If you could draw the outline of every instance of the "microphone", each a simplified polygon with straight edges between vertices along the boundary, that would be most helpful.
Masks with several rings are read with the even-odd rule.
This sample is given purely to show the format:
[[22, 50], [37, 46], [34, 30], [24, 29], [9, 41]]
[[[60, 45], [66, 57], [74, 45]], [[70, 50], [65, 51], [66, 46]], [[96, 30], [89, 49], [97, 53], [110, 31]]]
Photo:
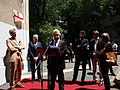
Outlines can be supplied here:
[[45, 55], [50, 47], [50, 46], [54, 40], [55, 39], [52, 39], [46, 49], [44, 53], [44, 55]]
[[51, 39], [51, 40], [48, 46], [50, 46], [52, 43], [53, 41], [54, 43], [54, 39]]
[[52, 41], [54, 41], [53, 37], [51, 40]]

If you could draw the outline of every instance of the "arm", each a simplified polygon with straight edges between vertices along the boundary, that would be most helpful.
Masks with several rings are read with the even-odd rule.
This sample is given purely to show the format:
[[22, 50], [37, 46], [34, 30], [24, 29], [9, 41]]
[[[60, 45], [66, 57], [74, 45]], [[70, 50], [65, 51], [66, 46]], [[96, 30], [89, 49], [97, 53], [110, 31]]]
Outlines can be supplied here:
[[[39, 41], [38, 44], [38, 48], [42, 48], [42, 45]], [[39, 52], [37, 56], [39, 58], [41, 56]]]
[[86, 43], [84, 45], [86, 50], [89, 51], [90, 49], [89, 43], [88, 39], [86, 39]]
[[12, 44], [9, 39], [6, 40], [6, 44], [8, 48], [8, 49], [14, 52], [14, 51], [18, 51], [18, 49], [14, 46]]
[[109, 42], [103, 50], [105, 53], [110, 52], [112, 52], [113, 51], [112, 46]]
[[28, 50], [30, 55], [30, 57], [31, 55], [33, 59], [34, 57], [34, 56], [31, 49], [32, 48], [31, 44], [32, 44], [30, 41]]
[[22, 49], [26, 49], [25, 48], [24, 44], [20, 41], [19, 42], [20, 47], [21, 51]]
[[66, 52], [70, 52], [68, 50], [67, 43], [65, 41], [64, 44], [65, 45], [63, 51], [64, 55]]
[[[104, 48], [102, 45], [103, 49], [99, 49], [98, 52], [99, 56], [101, 54], [109, 53], [107, 52], [112, 52], [113, 51], [111, 43], [107, 43], [109, 44], [104, 45]], [[99, 47], [101, 47], [100, 45]]]

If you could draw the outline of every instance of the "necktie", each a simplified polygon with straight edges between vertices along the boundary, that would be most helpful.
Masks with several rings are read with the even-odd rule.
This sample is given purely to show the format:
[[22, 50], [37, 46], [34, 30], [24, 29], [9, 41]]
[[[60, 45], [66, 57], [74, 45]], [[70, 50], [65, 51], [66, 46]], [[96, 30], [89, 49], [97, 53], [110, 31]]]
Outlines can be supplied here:
[[36, 50], [37, 48], [37, 43], [38, 42], [34, 43], [34, 46]]
[[57, 46], [57, 41], [55, 41], [55, 46]]

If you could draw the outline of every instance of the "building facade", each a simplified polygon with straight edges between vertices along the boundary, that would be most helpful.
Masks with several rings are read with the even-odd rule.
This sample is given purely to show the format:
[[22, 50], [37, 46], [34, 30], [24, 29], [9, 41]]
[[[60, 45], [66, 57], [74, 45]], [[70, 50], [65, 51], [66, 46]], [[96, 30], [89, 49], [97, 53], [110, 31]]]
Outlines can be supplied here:
[[[24, 69], [23, 72], [24, 74], [27, 70], [27, 61], [26, 59], [27, 55], [27, 51], [29, 39], [29, 7], [28, 9], [29, 5], [29, 1], [28, 3], [29, 0], [0, 0], [0, 72], [1, 70], [0, 75], [0, 85], [1, 85], [7, 82], [8, 80], [9, 82], [9, 77], [8, 73], [9, 75], [8, 71], [10, 70], [6, 70], [9, 68], [9, 63], [3, 60], [4, 57], [6, 53], [7, 48], [6, 43], [6, 39], [10, 37], [9, 32], [10, 29], [15, 28], [17, 33], [17, 37], [23, 42], [26, 48], [25, 49], [23, 52], [23, 55], [25, 60], [23, 61], [24, 65]], [[22, 14], [24, 19], [22, 24], [22, 28], [18, 30], [18, 29], [15, 25], [13, 15], [14, 14], [13, 11], [16, 10], [18, 12]]]

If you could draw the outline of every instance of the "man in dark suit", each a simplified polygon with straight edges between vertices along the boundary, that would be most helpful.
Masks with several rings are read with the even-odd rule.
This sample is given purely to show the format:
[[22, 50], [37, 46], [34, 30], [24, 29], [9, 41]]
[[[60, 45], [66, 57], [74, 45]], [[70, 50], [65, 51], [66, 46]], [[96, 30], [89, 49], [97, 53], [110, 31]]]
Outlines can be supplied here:
[[49, 88], [48, 86], [49, 90], [54, 90], [55, 85], [55, 81], [58, 74], [58, 76], [59, 90], [64, 90], [64, 76], [63, 69], [65, 69], [65, 63], [64, 59], [65, 53], [67, 49], [67, 45], [65, 41], [61, 40], [60, 39], [61, 35], [59, 30], [58, 29], [54, 29], [56, 30], [53, 30], [53, 40], [50, 44], [50, 46], [53, 46], [58, 48], [59, 49], [59, 53], [58, 51], [57, 55], [50, 55], [48, 52], [48, 71], [50, 78], [50, 86]]
[[72, 81], [72, 83], [75, 83], [77, 78], [79, 68], [80, 64], [81, 61], [82, 63], [82, 68], [83, 70], [81, 80], [82, 83], [80, 84], [84, 84], [84, 80], [86, 75], [86, 68], [87, 60], [89, 56], [89, 44], [88, 39], [85, 38], [86, 34], [87, 33], [83, 30], [81, 30], [79, 36], [80, 34], [80, 38], [75, 40], [74, 50], [75, 54], [75, 60], [76, 58], [74, 68], [74, 73]]
[[[32, 84], [34, 82], [35, 78], [35, 64], [37, 66], [40, 61], [41, 61], [42, 57], [38, 51], [38, 48], [42, 48], [42, 44], [38, 41], [38, 36], [39, 35], [35, 34], [33, 36], [33, 42], [30, 42], [29, 45], [29, 49], [28, 49], [30, 57], [31, 65], [32, 79]], [[39, 83], [41, 81], [41, 77], [40, 64], [37, 68], [37, 74]]]

